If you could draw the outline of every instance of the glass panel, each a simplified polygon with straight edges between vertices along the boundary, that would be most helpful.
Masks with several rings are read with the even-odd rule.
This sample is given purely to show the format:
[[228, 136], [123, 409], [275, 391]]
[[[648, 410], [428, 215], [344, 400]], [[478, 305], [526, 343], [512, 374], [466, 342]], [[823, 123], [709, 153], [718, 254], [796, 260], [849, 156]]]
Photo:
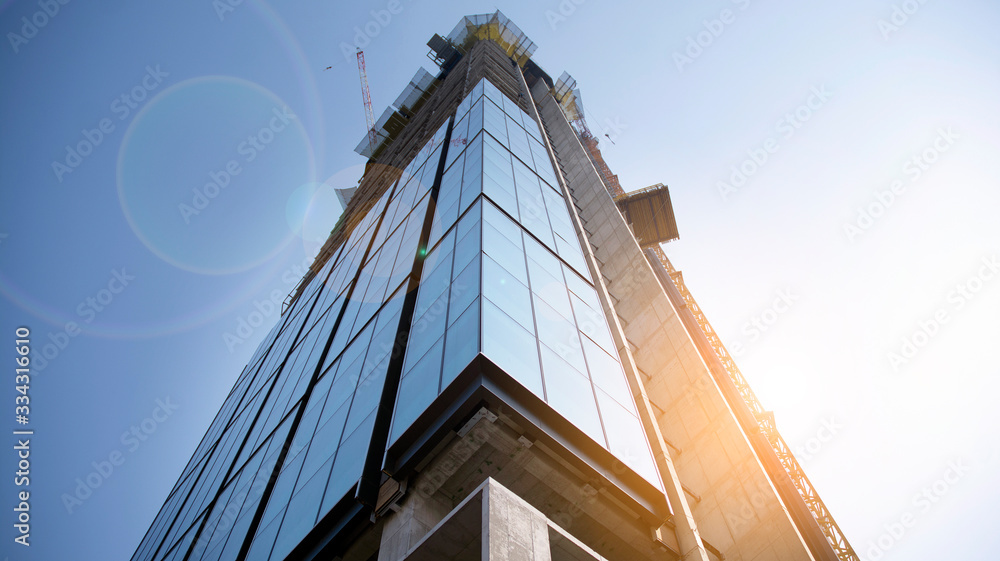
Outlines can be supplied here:
[[607, 447], [592, 387], [590, 381], [574, 367], [565, 361], [555, 352], [543, 345], [540, 349], [547, 393], [547, 402], [558, 412], [601, 445]]
[[513, 243], [490, 224], [483, 224], [483, 251], [490, 256], [505, 269], [521, 282], [527, 285], [527, 274], [524, 255], [522, 247]]
[[267, 506], [263, 515], [261, 525], [267, 525], [279, 515], [282, 513], [292, 492], [303, 462], [303, 457], [301, 455], [293, 461], [284, 465], [275, 484]]
[[537, 323], [538, 335], [541, 342], [557, 352], [561, 358], [571, 364], [581, 372], [587, 372], [586, 364], [582, 350], [578, 331], [572, 320], [564, 317], [537, 297], [533, 295], [535, 307], [535, 318]]
[[442, 374], [441, 391], [475, 358], [479, 351], [479, 338], [480, 330], [479, 313], [480, 301], [477, 299], [463, 312], [454, 319], [446, 334], [446, 341]]
[[482, 191], [483, 156], [482, 151], [482, 141], [483, 135], [479, 135], [472, 142], [466, 151], [465, 166], [463, 174], [462, 187], [462, 191], [459, 208], [463, 209], [469, 206]]
[[[460, 222], [457, 233], [459, 240], [456, 244], [453, 270], [459, 271], [463, 270], [480, 255], [482, 251], [479, 224], [478, 219], [475, 215], [471, 216], [467, 215], [469, 221]], [[462, 230], [464, 225], [469, 225], [472, 229], [463, 236]], [[476, 287], [477, 292], [479, 288], [477, 282]]]
[[438, 395], [444, 337], [435, 342], [424, 356], [419, 359], [404, 375], [400, 382], [393, 422], [391, 442], [395, 441], [412, 423]]
[[484, 129], [491, 134], [505, 146], [507, 143], [506, 119], [501, 109], [492, 103], [486, 102], [484, 105]]
[[520, 125], [513, 118], [508, 118], [507, 124], [509, 144], [508, 145], [511, 151], [520, 161], [525, 163], [529, 168], [533, 166], [533, 162], [528, 142], [528, 137]]
[[509, 154], [504, 148], [498, 147], [492, 137], [487, 136], [483, 151], [484, 172], [484, 176], [493, 179], [502, 184], [502, 187], [513, 190], [513, 171]]
[[578, 238], [568, 209], [561, 195], [552, 189], [546, 188], [542, 188], [541, 193], [545, 201], [547, 213], [554, 232], [564, 239], [571, 242], [577, 239], [577, 242], [574, 247], [579, 248]]
[[469, 136], [468, 128], [469, 122], [467, 118], [459, 116], [453, 128], [451, 139], [445, 165], [447, 170], [454, 161], [468, 144]]
[[458, 216], [459, 200], [461, 193], [461, 182], [464, 160], [460, 159], [458, 164], [444, 174], [432, 220], [431, 232], [428, 241], [428, 247], [433, 248], [440, 238], [455, 222]]
[[388, 363], [387, 359], [378, 365], [376, 371], [361, 381], [353, 401], [344, 431], [346, 435], [356, 430], [377, 407], [381, 397], [386, 372], [385, 367]]
[[483, 184], [483, 193], [485, 194], [501, 208], [511, 214], [516, 216], [518, 212], [515, 191], [513, 181], [506, 179], [499, 181], [490, 175], [490, 169], [484, 171]]
[[315, 524], [322, 494], [326, 484], [327, 475], [322, 471], [307, 482], [302, 490], [297, 492], [289, 503], [276, 539], [272, 553], [272, 559], [283, 559], [301, 540]]
[[568, 242], [556, 234], [555, 236], [556, 244], [559, 256], [561, 257], [580, 274], [585, 275], [589, 278], [589, 274], [587, 265], [582, 253], [578, 248], [580, 243], [574, 243]]
[[461, 119], [467, 113], [470, 108], [473, 101], [474, 101], [474, 97], [470, 94], [465, 97], [461, 102], [456, 109], [456, 119]]
[[[543, 142], [542, 134], [538, 124], [531, 115], [526, 113], [523, 117], [523, 124], [526, 131], [531, 137], [535, 141], [541, 145]], [[536, 157], [536, 165], [540, 165], [538, 160]], [[533, 147], [536, 142], [532, 142]], [[546, 157], [544, 161], [549, 161]]]
[[[554, 180], [550, 180], [548, 176], [552, 176], [553, 174], [551, 161], [546, 150], [539, 137], [529, 138], [528, 145], [532, 155], [533, 165], [533, 169], [541, 176], [543, 180], [547, 181], [549, 186], [554, 188], [558, 188], [558, 184]], [[538, 128], [533, 124], [530, 126], [526, 127], [528, 134], [532, 134], [532, 130]], [[535, 134], [538, 134], [536, 129]]]
[[345, 371], [336, 373], [320, 418], [317, 425], [321, 427], [331, 419], [342, 405], [349, 402], [356, 388], [357, 380], [356, 376]]
[[468, 134], [470, 138], [474, 138], [483, 128], [483, 102], [480, 98], [473, 106], [469, 114], [469, 127]]
[[480, 294], [480, 266], [478, 256], [462, 271], [456, 271], [455, 280], [451, 283], [449, 310], [449, 325], [455, 321], [460, 313]]
[[625, 409], [601, 390], [596, 390], [597, 397], [602, 417], [608, 437], [610, 451], [627, 465], [653, 484], [662, 490], [662, 485], [639, 419]]
[[602, 307], [595, 291], [591, 285], [572, 270], [564, 265], [563, 268], [564, 277], [571, 292], [583, 301], [594, 310], [601, 310]]
[[253, 500], [250, 508], [245, 508], [243, 512], [237, 520], [230, 532], [224, 547], [220, 551], [219, 559], [235, 559], [239, 550], [242, 546], [244, 540], [253, 519], [253, 514], [260, 499]]
[[503, 94], [499, 90], [493, 83], [488, 80], [484, 79], [482, 81], [484, 88], [483, 95], [494, 101], [496, 103], [502, 103]]
[[350, 405], [345, 401], [332, 410], [328, 420], [315, 432], [301, 470], [305, 475], [309, 476], [319, 470], [321, 466], [333, 457], [337, 451], [337, 446], [343, 432], [344, 422]]
[[413, 314], [416, 317], [420, 317], [435, 304], [439, 297], [446, 292], [450, 284], [452, 252], [448, 251], [445, 256], [438, 255], [442, 252], [437, 251], [430, 257], [436, 262], [424, 266], [424, 277], [421, 281]]
[[562, 280], [562, 275], [557, 263], [556, 273], [558, 277], [552, 275], [546, 267], [529, 257], [527, 264], [531, 289], [536, 294], [549, 305], [553, 307], [561, 316], [567, 319], [574, 318], [567, 289]]
[[299, 424], [286, 456], [285, 463], [288, 463], [304, 453], [308, 447], [320, 417], [321, 408], [314, 407], [304, 414]]
[[635, 412], [635, 406], [622, 368], [618, 361], [595, 344], [590, 340], [584, 337], [583, 344], [591, 377], [596, 386], [605, 391], [614, 398], [624, 407], [630, 411]]
[[516, 245], [521, 246], [522, 241], [521, 228], [513, 221], [491, 204], [485, 204], [483, 210], [484, 214], [483, 217], [484, 221], [494, 227], [508, 239], [512, 243]]
[[488, 300], [483, 300], [483, 333], [482, 341], [484, 354], [488, 357], [509, 375], [540, 397], [544, 396], [535, 337]]
[[489, 256], [485, 255], [483, 259], [483, 295], [514, 319], [527, 330], [534, 332], [530, 294], [528, 288]]
[[446, 321], [446, 314], [448, 297], [448, 293], [444, 293], [431, 304], [423, 315], [413, 320], [407, 346], [406, 366], [412, 365], [418, 359], [424, 355], [427, 351], [444, 333]]
[[617, 348], [610, 334], [606, 318], [603, 313], [596, 311], [584, 303], [574, 295], [572, 299], [577, 322], [582, 332], [595, 342], [599, 344], [607, 353], [617, 357]]
[[499, 101], [502, 105], [503, 110], [509, 115], [519, 120], [520, 119], [516, 116], [522, 112], [518, 104], [505, 95], [501, 95]]
[[323, 516], [338, 501], [343, 497], [345, 493], [352, 489], [360, 478], [370, 442], [372, 427], [374, 423], [375, 414], [374, 412], [365, 419], [357, 430], [342, 441], [329, 478], [319, 516]]
[[279, 515], [268, 524], [259, 529], [246, 557], [246, 561], [268, 561], [281, 520]]

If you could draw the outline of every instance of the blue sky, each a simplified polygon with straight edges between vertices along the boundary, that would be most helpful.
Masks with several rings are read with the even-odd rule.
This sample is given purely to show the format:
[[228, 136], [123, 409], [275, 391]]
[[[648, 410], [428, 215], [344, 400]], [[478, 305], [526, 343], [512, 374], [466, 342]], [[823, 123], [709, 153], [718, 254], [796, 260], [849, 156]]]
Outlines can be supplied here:
[[[28, 326], [35, 351], [52, 345], [31, 382], [31, 547], [16, 546], [11, 528], [16, 488], [4, 476], [2, 553], [13, 559], [128, 559], [237, 376], [340, 212], [330, 188], [355, 185], [365, 162], [353, 152], [365, 129], [356, 63], [340, 45], [363, 42], [375, 114], [393, 101], [419, 66], [431, 67], [425, 43], [433, 33], [447, 34], [462, 15], [503, 10], [539, 47], [533, 58], [554, 77], [568, 70], [581, 87], [590, 127], [602, 137], [605, 157], [628, 191], [660, 182], [669, 184], [682, 239], [664, 247], [738, 362], [863, 559], [986, 558], [1000, 543], [987, 522], [1000, 498], [996, 342], [1000, 334], [1000, 273], [1000, 234], [997, 154], [1000, 147], [1000, 6], [986, 1], [767, 2], [718, 0], [702, 3], [545, 0], [507, 3], [404, 1], [271, 3], [246, 0], [223, 12], [212, 1], [60, 3], [7, 1], [0, 10], [2, 86], [0, 146], [0, 314], [10, 359], [17, 326]], [[12, 428], [16, 391], [8, 375], [1, 410]], [[8, 475], [16, 469], [10, 448], [0, 462]], [[885, 528], [908, 521], [899, 540]], [[63, 504], [82, 484], [80, 504]]]

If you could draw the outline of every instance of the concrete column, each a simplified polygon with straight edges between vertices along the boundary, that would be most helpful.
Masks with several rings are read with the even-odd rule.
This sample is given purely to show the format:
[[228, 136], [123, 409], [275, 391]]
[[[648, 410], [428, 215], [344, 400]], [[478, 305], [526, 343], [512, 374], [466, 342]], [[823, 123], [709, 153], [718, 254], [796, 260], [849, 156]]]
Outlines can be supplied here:
[[543, 515], [518, 497], [498, 484], [490, 478], [483, 490], [482, 539], [482, 561], [551, 561], [551, 553], [547, 520]]
[[378, 561], [401, 561], [409, 551], [432, 528], [446, 516], [450, 509], [422, 493], [412, 492], [406, 498], [399, 511], [395, 512], [386, 518], [382, 533]]

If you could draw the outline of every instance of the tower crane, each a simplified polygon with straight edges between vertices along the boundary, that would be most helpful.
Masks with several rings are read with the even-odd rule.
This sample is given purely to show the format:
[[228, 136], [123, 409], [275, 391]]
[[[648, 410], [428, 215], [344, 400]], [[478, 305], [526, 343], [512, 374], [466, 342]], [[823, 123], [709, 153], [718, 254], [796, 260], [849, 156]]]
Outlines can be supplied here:
[[367, 77], [365, 61], [363, 51], [359, 48], [357, 51], [357, 58], [361, 84], [363, 101], [368, 130], [368, 135], [371, 153], [373, 157], [377, 144], [377, 137], [375, 129], [375, 124]]

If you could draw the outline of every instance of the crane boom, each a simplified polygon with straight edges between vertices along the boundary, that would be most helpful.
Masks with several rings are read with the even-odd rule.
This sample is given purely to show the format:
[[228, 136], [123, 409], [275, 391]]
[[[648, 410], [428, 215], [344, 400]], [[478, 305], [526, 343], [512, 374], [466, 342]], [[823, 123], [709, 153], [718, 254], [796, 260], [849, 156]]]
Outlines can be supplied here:
[[371, 156], [374, 156], [375, 149], [377, 145], [377, 137], [375, 129], [375, 124], [367, 77], [364, 55], [362, 50], [358, 48], [357, 57], [361, 84], [364, 107], [368, 130], [369, 141], [371, 152]]

